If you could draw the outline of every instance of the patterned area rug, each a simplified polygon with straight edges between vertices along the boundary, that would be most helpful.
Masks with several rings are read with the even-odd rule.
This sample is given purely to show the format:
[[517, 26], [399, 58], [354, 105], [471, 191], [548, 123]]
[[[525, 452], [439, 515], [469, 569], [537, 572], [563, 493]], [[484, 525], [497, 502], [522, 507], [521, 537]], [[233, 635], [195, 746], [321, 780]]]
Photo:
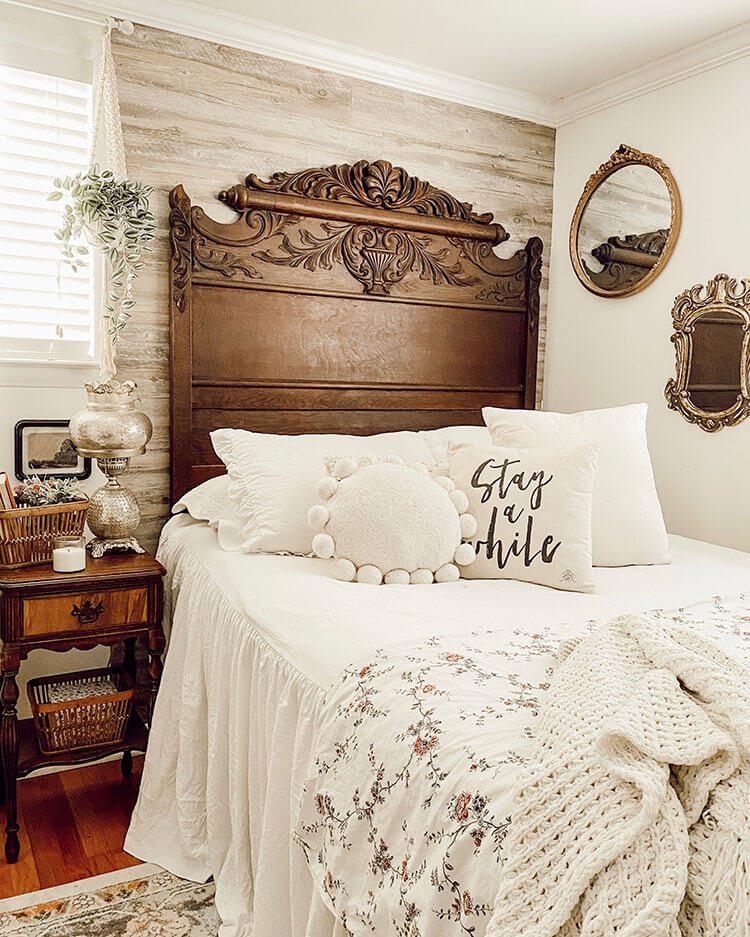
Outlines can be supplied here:
[[4, 937], [216, 937], [220, 922], [214, 906], [214, 887], [212, 883], [202, 885], [182, 880], [152, 865], [141, 865], [114, 873], [86, 879], [64, 886], [0, 901], [0, 934]]

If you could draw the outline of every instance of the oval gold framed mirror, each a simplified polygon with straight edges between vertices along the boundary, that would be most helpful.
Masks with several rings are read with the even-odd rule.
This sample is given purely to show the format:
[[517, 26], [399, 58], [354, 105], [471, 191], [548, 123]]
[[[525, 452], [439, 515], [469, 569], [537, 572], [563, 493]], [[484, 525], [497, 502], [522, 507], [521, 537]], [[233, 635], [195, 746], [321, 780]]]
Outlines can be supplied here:
[[604, 297], [613, 298], [631, 295], [645, 288], [660, 274], [673, 252], [681, 226], [681, 201], [675, 180], [667, 165], [655, 156], [622, 144], [588, 180], [574, 212], [569, 240], [571, 262], [580, 281], [589, 291]]

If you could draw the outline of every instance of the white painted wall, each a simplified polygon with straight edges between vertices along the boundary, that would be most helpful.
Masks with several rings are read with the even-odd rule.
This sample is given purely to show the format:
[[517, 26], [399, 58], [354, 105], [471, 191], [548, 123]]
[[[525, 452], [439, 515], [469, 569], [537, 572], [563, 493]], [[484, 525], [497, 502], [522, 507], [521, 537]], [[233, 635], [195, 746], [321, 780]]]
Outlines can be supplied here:
[[[649, 403], [649, 441], [659, 491], [669, 531], [750, 551], [750, 422], [709, 435], [666, 408], [663, 392], [667, 379], [674, 374], [671, 315], [674, 297], [684, 289], [720, 273], [750, 278], [750, 124], [745, 120], [750, 92], [750, 58], [744, 58], [576, 121], [557, 131], [547, 350], [544, 389], [544, 409], [567, 411], [603, 407], [644, 400]], [[572, 213], [588, 176], [623, 142], [661, 157], [671, 168], [683, 197], [683, 226], [673, 257], [657, 280], [638, 295], [622, 299], [602, 299], [586, 291], [576, 278], [568, 257], [568, 232]]]

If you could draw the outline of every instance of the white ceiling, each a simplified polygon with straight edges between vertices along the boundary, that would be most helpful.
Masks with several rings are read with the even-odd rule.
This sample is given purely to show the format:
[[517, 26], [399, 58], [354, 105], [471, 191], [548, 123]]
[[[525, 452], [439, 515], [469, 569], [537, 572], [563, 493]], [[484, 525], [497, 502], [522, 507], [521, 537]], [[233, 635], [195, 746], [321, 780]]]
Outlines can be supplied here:
[[180, 6], [200, 6], [243, 16], [401, 60], [416, 66], [453, 73], [462, 77], [530, 92], [553, 100], [567, 97], [707, 39], [750, 20], [750, 0], [503, 0], [311, 0], [213, 0], [209, 3], [181, 0]]
[[113, 16], [386, 85], [556, 127], [692, 75], [750, 55], [750, 0], [7, 0], [11, 3], [68, 12]]

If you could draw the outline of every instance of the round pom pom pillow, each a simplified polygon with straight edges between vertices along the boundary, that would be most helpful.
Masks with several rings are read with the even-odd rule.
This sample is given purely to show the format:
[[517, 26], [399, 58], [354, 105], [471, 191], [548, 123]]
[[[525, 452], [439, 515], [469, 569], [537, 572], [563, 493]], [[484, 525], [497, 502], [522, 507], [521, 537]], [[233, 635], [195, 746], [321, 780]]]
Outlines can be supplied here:
[[472, 515], [466, 513], [468, 501], [464, 493], [457, 490], [449, 478], [430, 476], [423, 465], [408, 466], [399, 459], [344, 458], [329, 461], [329, 473], [320, 483], [318, 491], [323, 503], [313, 506], [308, 513], [308, 522], [315, 532], [312, 545], [314, 554], [322, 558], [335, 558], [333, 572], [337, 579], [372, 584], [421, 584], [456, 581], [460, 575], [460, 566], [469, 564], [475, 557], [473, 546], [462, 541], [476, 533], [477, 525]]

